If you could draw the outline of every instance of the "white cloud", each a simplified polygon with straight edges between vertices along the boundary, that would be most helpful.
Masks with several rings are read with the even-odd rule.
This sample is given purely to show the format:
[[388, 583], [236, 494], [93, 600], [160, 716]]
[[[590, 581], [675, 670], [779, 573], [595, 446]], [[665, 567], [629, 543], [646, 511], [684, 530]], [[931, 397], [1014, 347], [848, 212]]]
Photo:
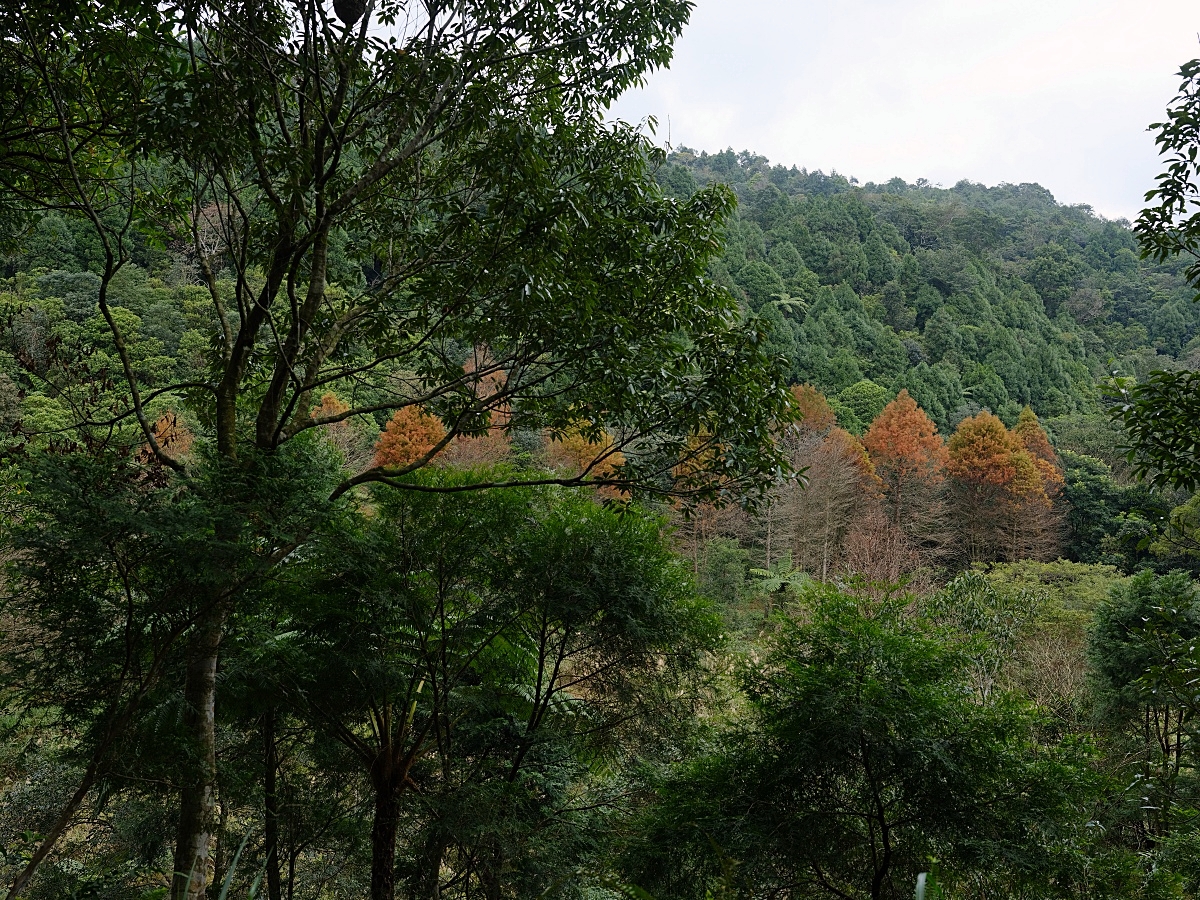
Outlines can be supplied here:
[[929, 0], [699, 0], [691, 22], [677, 46], [672, 68], [650, 75], [646, 88], [628, 93], [615, 104], [612, 115], [632, 121], [655, 115], [661, 140], [713, 151], [731, 147], [759, 152], [775, 163], [842, 172], [865, 181], [923, 177], [946, 186], [964, 178], [985, 183], [1037, 181], [1067, 203], [1088, 203], [1108, 217], [1134, 217], [1161, 166], [1147, 125], [1160, 119], [1177, 86], [1178, 65], [1199, 55], [1200, 5], [1182, 0]]

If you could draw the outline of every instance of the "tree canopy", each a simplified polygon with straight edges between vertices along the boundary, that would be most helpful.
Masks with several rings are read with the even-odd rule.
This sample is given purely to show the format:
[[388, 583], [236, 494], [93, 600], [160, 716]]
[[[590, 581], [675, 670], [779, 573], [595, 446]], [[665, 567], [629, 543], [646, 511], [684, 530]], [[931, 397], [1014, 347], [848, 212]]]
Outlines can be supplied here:
[[[179, 775], [180, 809], [172, 897], [198, 898], [208, 889], [210, 838], [217, 824], [216, 687], [220, 646], [255, 580], [297, 559], [332, 507], [364, 503], [356, 489], [370, 483], [428, 492], [475, 490], [503, 483], [607, 484], [640, 494], [714, 498], [764, 488], [785, 466], [769, 435], [791, 416], [791, 395], [759, 325], [705, 271], [735, 200], [720, 185], [683, 199], [666, 197], [652, 179], [659, 152], [634, 127], [601, 122], [603, 105], [667, 59], [692, 6], [687, 2], [523, 5], [483, 0], [463, 5], [381, 3], [369, 9], [286, 3], [121, 4], [6, 10], [2, 19], [6, 149], [0, 164], [4, 209], [34, 225], [25, 235], [79, 243], [92, 278], [74, 279], [69, 307], [16, 293], [5, 298], [16, 327], [6, 330], [11, 376], [39, 393], [38, 441], [59, 451], [141, 454], [152, 477], [171, 485], [167, 507], [214, 503], [208, 578], [188, 593], [183, 705], [188, 762]], [[444, 483], [406, 480], [456, 440], [488, 434], [496, 416], [508, 432], [610, 438], [616, 451], [577, 472], [520, 469], [496, 480]], [[333, 458], [317, 469], [329, 492], [280, 500], [288, 521], [255, 515], [268, 486], [287, 487], [288, 460], [305, 456], [321, 429], [418, 410], [440, 424], [392, 441], [361, 471], [341, 471]], [[158, 316], [162, 297], [121, 302], [125, 279], [168, 249], [197, 276], [183, 307]], [[185, 459], [169, 452], [156, 425], [167, 406], [185, 412], [199, 447]], [[54, 841], [47, 840], [14, 889], [18, 893]]]

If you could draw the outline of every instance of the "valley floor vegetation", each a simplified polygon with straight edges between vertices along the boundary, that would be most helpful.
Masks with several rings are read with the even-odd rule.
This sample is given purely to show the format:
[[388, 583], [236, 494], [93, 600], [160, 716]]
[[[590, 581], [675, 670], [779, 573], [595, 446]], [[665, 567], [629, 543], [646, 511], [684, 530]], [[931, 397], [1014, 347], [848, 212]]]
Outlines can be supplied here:
[[945, 898], [1200, 898], [1200, 588], [1200, 430], [1194, 369], [1200, 366], [1198, 176], [1200, 62], [1191, 63], [1158, 137], [1169, 166], [1138, 223], [1106, 221], [1033, 185], [873, 184], [776, 166], [751, 153], [661, 152], [640, 129], [602, 119], [607, 103], [669, 58], [690, 3], [316, 2], [66, 3], [0, 8], [0, 888], [9, 900], [227, 900], [901, 898], [931, 869]]

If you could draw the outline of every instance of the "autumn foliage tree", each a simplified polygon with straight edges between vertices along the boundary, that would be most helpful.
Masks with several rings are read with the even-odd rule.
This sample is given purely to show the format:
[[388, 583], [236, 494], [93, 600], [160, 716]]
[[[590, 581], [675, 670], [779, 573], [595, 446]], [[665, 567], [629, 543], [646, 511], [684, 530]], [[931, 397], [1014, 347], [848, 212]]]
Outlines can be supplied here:
[[445, 440], [446, 432], [440, 421], [416, 406], [408, 406], [397, 411], [386, 426], [377, 443], [374, 462], [375, 466], [401, 469], [424, 460]]
[[1039, 474], [1041, 490], [1025, 496], [1014, 524], [1014, 539], [1023, 556], [1036, 557], [1050, 557], [1060, 548], [1064, 517], [1060, 498], [1065, 481], [1062, 465], [1036, 415], [1029, 407], [1025, 407], [1013, 431], [1030, 457]]
[[845, 540], [853, 525], [878, 499], [878, 482], [872, 462], [862, 444], [850, 433], [835, 425], [836, 417], [825, 398], [809, 384], [793, 387], [793, 394], [803, 417], [799, 425], [782, 438], [794, 467], [805, 470], [804, 482], [790, 481], [777, 486], [769, 512], [769, 542], [791, 551], [795, 563], [823, 581], [840, 568]]
[[800, 430], [814, 434], [826, 432], [836, 424], [836, 415], [823, 394], [810, 384], [794, 385], [791, 390], [801, 417]]
[[962, 421], [948, 445], [934, 422], [905, 388], [883, 408], [860, 440], [836, 425], [836, 414], [820, 391], [808, 384], [791, 388], [802, 421], [778, 437], [795, 468], [804, 472], [802, 479], [776, 484], [770, 505], [732, 528], [709, 528], [708, 537], [729, 535], [762, 552], [768, 567], [785, 552], [806, 572], [823, 580], [841, 573], [864, 576], [870, 581], [894, 582], [905, 576], [921, 582], [938, 568], [979, 562], [1053, 558], [1061, 547], [1063, 467], [1036, 415], [1027, 407], [1012, 430], [988, 410]]
[[494, 356], [487, 347], [477, 347], [469, 356], [463, 368], [477, 402], [489, 409], [487, 422], [479, 433], [455, 435], [440, 457], [446, 464], [468, 469], [495, 465], [509, 458], [512, 451], [512, 443], [508, 430], [512, 417], [511, 405], [504, 399], [509, 389], [509, 373], [495, 366]]
[[564, 434], [549, 439], [546, 444], [546, 460], [552, 468], [565, 471], [572, 475], [591, 473], [600, 478], [610, 477], [623, 462], [624, 456], [616, 446], [612, 437], [606, 432], [590, 437], [582, 428], [575, 428]]
[[1052, 498], [1058, 495], [1064, 482], [1062, 465], [1035, 413], [1027, 406], [1022, 411], [1013, 432], [1019, 439], [1040, 472], [1047, 495]]
[[511, 455], [512, 443], [506, 431], [500, 427], [492, 427], [482, 435], [458, 435], [449, 443], [443, 455], [444, 461], [448, 464], [467, 469], [490, 466], [501, 463]]
[[885, 407], [866, 432], [863, 441], [882, 483], [889, 513], [895, 526], [910, 529], [918, 523], [928, 523], [937, 501], [936, 494], [945, 481], [945, 469], [949, 459], [945, 444], [934, 423], [910, 395], [906, 389], [902, 389], [896, 398]]
[[[1030, 528], [1030, 518], [1052, 507], [1053, 480], [1048, 473], [1049, 461], [1031, 454], [1020, 432], [1008, 430], [1000, 419], [987, 410], [962, 421], [949, 443], [948, 473], [952, 480], [952, 512], [960, 541], [959, 552], [965, 560], [973, 562], [1046, 557], [1053, 554], [1053, 544], [1038, 545], [1032, 538], [1039, 529]], [[1032, 428], [1040, 429], [1034, 418], [1032, 426], [1026, 423], [1025, 431], [1032, 446], [1043, 450]], [[1047, 440], [1045, 449], [1052, 455]]]
[[[161, 451], [176, 461], [186, 459], [192, 448], [195, 438], [194, 434], [179, 418], [173, 410], [168, 410], [159, 416], [151, 427]], [[137, 454], [138, 460], [148, 464], [154, 462], [154, 453], [148, 443], [142, 445]]]

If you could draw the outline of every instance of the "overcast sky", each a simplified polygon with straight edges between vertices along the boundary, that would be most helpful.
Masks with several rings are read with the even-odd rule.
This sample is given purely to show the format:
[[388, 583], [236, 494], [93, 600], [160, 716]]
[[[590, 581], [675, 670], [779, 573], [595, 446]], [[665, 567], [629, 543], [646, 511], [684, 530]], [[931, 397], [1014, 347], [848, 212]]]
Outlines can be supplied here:
[[613, 116], [636, 122], [649, 115], [658, 117], [658, 140], [699, 150], [750, 149], [775, 162], [881, 182], [897, 175], [910, 182], [923, 177], [947, 187], [964, 178], [985, 184], [1039, 182], [1064, 203], [1088, 203], [1107, 218], [1135, 217], [1160, 165], [1148, 124], [1159, 120], [1178, 85], [1178, 66], [1200, 54], [1200, 1], [1170, 0], [698, 0], [691, 21], [677, 45], [672, 68], [650, 75], [646, 88], [626, 94], [614, 105]]

